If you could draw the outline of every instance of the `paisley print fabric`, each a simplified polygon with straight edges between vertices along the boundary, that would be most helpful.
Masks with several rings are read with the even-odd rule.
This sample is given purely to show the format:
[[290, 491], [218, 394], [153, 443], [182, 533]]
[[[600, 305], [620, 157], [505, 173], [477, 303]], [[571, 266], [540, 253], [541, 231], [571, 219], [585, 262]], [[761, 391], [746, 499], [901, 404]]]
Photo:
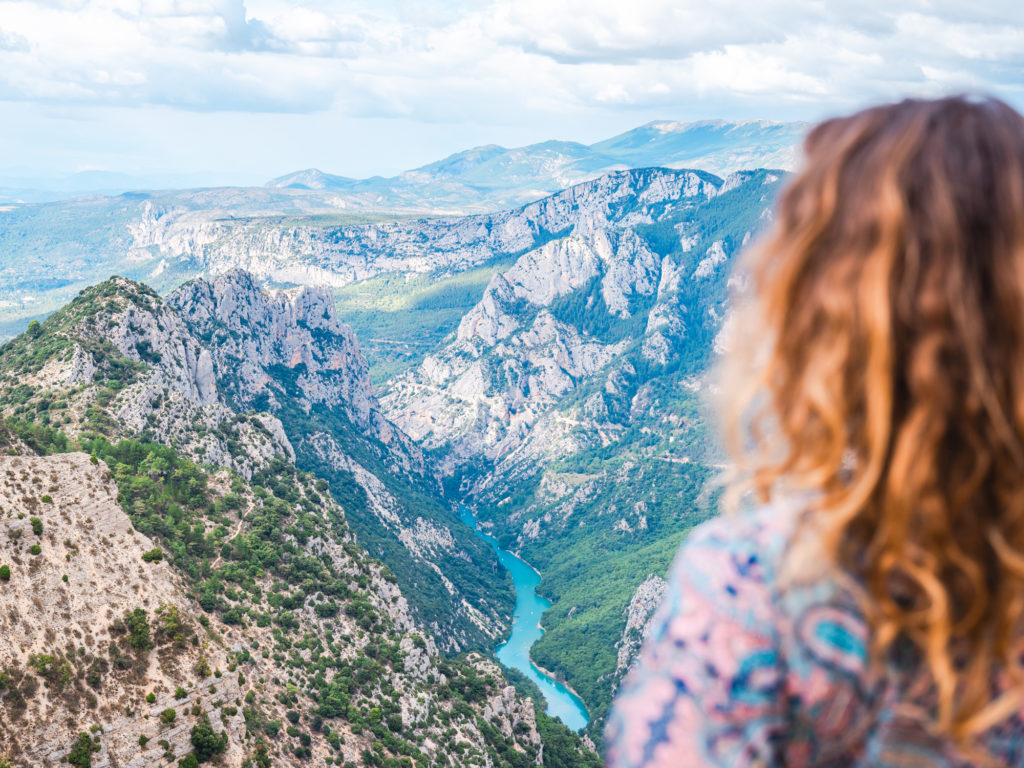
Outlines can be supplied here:
[[[679, 551], [672, 568], [668, 592], [632, 673], [623, 682], [608, 722], [608, 768], [681, 768], [705, 766], [883, 766], [969, 766], [947, 742], [928, 734], [930, 686], [912, 673], [916, 666], [912, 648], [901, 649], [883, 673], [868, 665], [867, 627], [852, 595], [830, 579], [779, 588], [780, 569], [796, 526], [796, 512], [777, 507], [766, 507], [739, 517], [720, 517], [696, 528]], [[1019, 716], [993, 730], [985, 745], [1000, 765], [1024, 765], [1024, 730]]]

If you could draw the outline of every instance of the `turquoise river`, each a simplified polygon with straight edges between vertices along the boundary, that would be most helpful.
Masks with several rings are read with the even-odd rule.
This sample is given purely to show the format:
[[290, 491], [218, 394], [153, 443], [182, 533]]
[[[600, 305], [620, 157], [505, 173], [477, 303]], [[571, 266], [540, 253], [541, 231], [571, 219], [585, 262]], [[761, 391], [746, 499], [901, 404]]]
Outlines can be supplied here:
[[505, 666], [517, 669], [538, 685], [546, 700], [546, 712], [553, 717], [558, 717], [570, 728], [577, 731], [585, 727], [590, 717], [582, 700], [564, 685], [539, 669], [530, 659], [529, 649], [543, 634], [540, 622], [543, 612], [550, 607], [550, 602], [536, 594], [536, 588], [542, 578], [534, 568], [517, 556], [501, 548], [493, 537], [480, 530], [472, 510], [462, 504], [460, 508], [463, 521], [472, 528], [477, 535], [491, 546], [501, 563], [510, 573], [513, 579], [516, 595], [516, 606], [510, 636], [495, 651], [497, 657]]

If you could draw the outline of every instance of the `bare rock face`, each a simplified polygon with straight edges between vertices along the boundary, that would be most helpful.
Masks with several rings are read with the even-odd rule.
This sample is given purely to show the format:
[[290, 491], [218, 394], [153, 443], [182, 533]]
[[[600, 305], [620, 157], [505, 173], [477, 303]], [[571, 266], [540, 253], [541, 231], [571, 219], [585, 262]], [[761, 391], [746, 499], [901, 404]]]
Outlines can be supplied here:
[[[587, 446], [601, 444], [621, 427], [610, 421], [600, 394], [560, 423], [551, 421], [552, 409], [581, 384], [599, 376], [631, 347], [634, 338], [614, 338], [593, 330], [629, 319], [638, 311], [647, 315], [643, 333], [644, 355], [664, 365], [674, 360], [671, 339], [685, 328], [678, 299], [681, 271], [673, 259], [659, 257], [635, 231], [636, 225], [653, 222], [657, 211], [674, 206], [696, 206], [718, 193], [715, 180], [697, 174], [650, 171], [644, 176], [611, 176], [571, 189], [546, 204], [564, 208], [565, 234], [523, 254], [506, 272], [493, 276], [479, 303], [462, 317], [454, 342], [426, 358], [420, 368], [388, 383], [382, 403], [387, 415], [405, 432], [429, 449], [444, 449], [442, 472], [450, 473], [480, 460], [523, 466], [526, 461], [556, 460]], [[619, 207], [628, 188], [638, 204], [624, 213]]]
[[241, 408], [249, 408], [263, 395], [269, 396], [267, 368], [278, 366], [290, 369], [295, 373], [295, 384], [307, 402], [345, 408], [353, 422], [365, 427], [369, 426], [371, 409], [374, 405], [367, 367], [353, 332], [336, 318], [330, 292], [321, 287], [303, 287], [288, 291], [265, 292], [249, 273], [232, 271], [209, 282], [202, 279], [191, 281], [174, 293], [169, 299], [191, 331], [210, 345], [226, 390]]
[[[519, 696], [513, 686], [508, 685], [495, 692], [484, 704], [482, 714], [485, 720], [495, 727], [508, 739], [515, 739], [518, 748], [522, 750], [522, 745], [534, 746], [538, 749], [535, 761], [537, 765], [543, 764], [543, 752], [541, 738], [537, 730], [534, 706], [531, 700]], [[493, 662], [484, 659], [478, 654], [473, 654], [470, 658], [475, 668], [482, 673], [494, 677], [500, 677], [500, 670]]]
[[391, 458], [407, 470], [425, 473], [422, 451], [383, 415], [369, 381], [368, 367], [352, 330], [337, 318], [331, 293], [324, 286], [305, 286], [289, 290], [267, 291], [248, 273], [235, 270], [209, 280], [197, 279], [182, 286], [168, 298], [168, 303], [176, 309], [190, 333], [202, 341], [209, 351], [214, 379], [235, 409], [278, 409], [283, 395], [294, 398], [304, 408], [319, 406], [341, 410], [358, 429], [389, 447]]
[[633, 596], [626, 610], [627, 619], [618, 648], [616, 675], [621, 677], [629, 667], [639, 650], [646, 636], [656, 611], [662, 600], [667, 589], [667, 582], [661, 577], [651, 573], [639, 586]]

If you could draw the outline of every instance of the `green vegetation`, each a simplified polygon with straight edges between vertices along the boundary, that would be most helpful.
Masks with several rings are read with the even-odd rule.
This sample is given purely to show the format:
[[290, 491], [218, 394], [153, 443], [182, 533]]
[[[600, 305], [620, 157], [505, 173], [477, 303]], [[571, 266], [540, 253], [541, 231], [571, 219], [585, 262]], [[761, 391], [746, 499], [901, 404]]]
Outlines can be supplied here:
[[[493, 640], [464, 616], [463, 599], [488, 612], [497, 621], [509, 616], [515, 603], [510, 578], [498, 569], [495, 554], [459, 521], [457, 514], [433, 484], [433, 479], [397, 469], [388, 461], [389, 450], [350, 422], [340, 409], [302, 409], [297, 382], [301, 367], [295, 369], [275, 368], [271, 371], [283, 391], [277, 396], [282, 406], [276, 411], [296, 452], [296, 462], [301, 469], [326, 481], [323, 486], [345, 511], [346, 518], [365, 550], [386, 563], [416, 615], [425, 625], [443, 627], [457, 631], [468, 648], [490, 648]], [[432, 560], [457, 590], [453, 596], [436, 570], [418, 558], [411, 558], [393, 529], [386, 527], [374, 512], [364, 491], [351, 472], [334, 467], [308, 439], [318, 433], [330, 434], [352, 459], [384, 481], [405, 527], [414, 527], [418, 518], [435, 522], [449, 529], [463, 555], [442, 548]]]
[[43, 524], [40, 518], [33, 516], [29, 518], [33, 533], [37, 536], [41, 536], [43, 532]]
[[456, 329], [463, 314], [479, 301], [487, 284], [494, 275], [509, 268], [516, 260], [511, 255], [458, 273], [434, 273], [411, 276], [400, 274], [387, 274], [338, 289], [335, 293], [337, 311], [340, 319], [352, 326], [370, 365], [372, 383], [376, 386], [394, 376], [419, 364], [424, 356]]
[[92, 762], [92, 753], [100, 751], [99, 739], [98, 735], [95, 739], [85, 732], [81, 732], [74, 743], [70, 753], [65, 757], [65, 761], [78, 768], [91, 768]]
[[197, 762], [201, 763], [209, 761], [224, 753], [227, 745], [227, 736], [225, 732], [218, 734], [214, 731], [208, 716], [204, 713], [198, 723], [192, 728], [190, 738]]
[[551, 718], [538, 706], [535, 710], [538, 731], [544, 744], [543, 761], [544, 768], [602, 768], [602, 760], [596, 754], [586, 752], [581, 749], [579, 739], [559, 719]]
[[[50, 698], [73, 711], [97, 704], [93, 694], [118, 679], [143, 688], [147, 666], [172, 659], [188, 647], [189, 663], [177, 665], [183, 683], [173, 691], [179, 697], [194, 678], [226, 673], [248, 687], [242, 700], [217, 704], [219, 713], [206, 715], [196, 700], [160, 712], [161, 727], [192, 722], [191, 750], [179, 763], [190, 767], [217, 760], [226, 748], [226, 735], [217, 722], [242, 713], [247, 731], [248, 766], [270, 766], [271, 755], [262, 733], [284, 754], [309, 759], [317, 742], [327, 746], [340, 766], [345, 745], [337, 727], [341, 721], [371, 738], [356, 763], [394, 768], [482, 765], [488, 761], [497, 768], [529, 768], [537, 751], [521, 752], [479, 713], [486, 701], [499, 693], [505, 681], [477, 667], [478, 657], [462, 657], [438, 662], [447, 683], [428, 692], [441, 706], [430, 706], [422, 723], [404, 722], [398, 681], [405, 668], [409, 636], [421, 651], [428, 645], [424, 635], [397, 628], [373, 583], [409, 581], [419, 589], [417, 612], [443, 626], [463, 598], [452, 599], [433, 570], [420, 563], [400, 572], [371, 559], [356, 542], [332, 496], [342, 502], [350, 519], [360, 519], [381, 549], [396, 544], [370, 525], [365, 495], [347, 472], [320, 479], [279, 458], [266, 464], [248, 479], [197, 465], [173, 447], [156, 443], [146, 431], [128, 439], [115, 415], [119, 393], [149, 365], [119, 359], [112, 347], [89, 346], [84, 350], [98, 370], [97, 387], [65, 393], [10, 385], [13, 371], [46, 365], [49, 355], [70, 355], [71, 325], [92, 323], [89, 314], [125, 306], [156, 307], [160, 299], [121, 283], [111, 294], [104, 286], [86, 291], [72, 307], [40, 324], [38, 335], [18, 337], [0, 353], [0, 401], [12, 419], [0, 432], [4, 445], [20, 452], [25, 445], [41, 455], [79, 449], [108, 467], [133, 528], [159, 544], [141, 555], [146, 563], [165, 559], [184, 579], [185, 591], [203, 607], [194, 624], [174, 605], [129, 610], [111, 622], [109, 644], [35, 654], [26, 666], [2, 671], [5, 714], [23, 712], [34, 688], [46, 684]], [[410, 525], [419, 517], [460, 526], [429, 478], [391, 466], [389, 448], [369, 439], [337, 413], [302, 410], [294, 385], [301, 370], [280, 372], [282, 413], [290, 435], [312, 466], [313, 453], [305, 438], [313, 428], [330, 432], [356, 460], [385, 479]], [[511, 610], [511, 592], [490, 575], [493, 557], [486, 545], [464, 532], [471, 563], [453, 555], [442, 567], [466, 594], [486, 605], [488, 597], [495, 617]], [[61, 428], [82, 413], [66, 404], [96, 394], [70, 440]], [[225, 664], [224, 623], [243, 638]], [[469, 723], [484, 736], [483, 747], [459, 739], [458, 735]], [[75, 764], [88, 764], [92, 750], [76, 743]], [[423, 752], [427, 737], [441, 744], [436, 761]], [[163, 764], [179, 760], [162, 738]], [[476, 630], [475, 642], [490, 645], [490, 638]], [[244, 631], [254, 625], [266, 630], [257, 636]], [[139, 350], [153, 364], [151, 350]]]
[[[597, 401], [602, 412], [600, 436], [580, 430], [581, 450], [530, 475], [516, 473], [513, 481], [488, 476], [487, 490], [465, 500], [476, 507], [480, 521], [492, 523], [499, 541], [509, 549], [521, 545], [523, 557], [543, 573], [540, 591], [554, 602], [542, 619], [546, 632], [531, 650], [533, 659], [578, 690], [592, 715], [588, 733], [599, 741], [614, 684], [619, 678], [615, 646], [625, 629], [625, 608], [648, 574], [665, 575], [679, 545], [690, 528], [713, 514], [717, 497], [711, 479], [719, 462], [697, 397], [687, 388], [691, 378], [705, 373], [726, 306], [728, 269], [698, 266], [714, 247], [737, 252], [748, 234], [756, 232], [777, 185], [762, 171], [752, 173], [748, 182], [698, 205], [646, 210], [654, 222], [634, 227], [655, 253], [671, 259], [682, 276], [673, 309], [685, 319], [686, 331], [669, 339], [666, 364], [642, 356], [640, 344], [654, 297], [630, 296], [629, 317], [612, 316], [605, 305], [599, 278], [553, 301], [548, 309], [559, 320], [606, 344], [626, 342], [616, 363], [615, 388], [605, 388], [606, 375], [581, 380], [555, 407], [564, 414], [584, 412]], [[454, 496], [491, 470], [482, 463], [451, 479], [446, 486]], [[527, 523], [536, 522], [540, 535], [522, 542], [516, 538]], [[529, 323], [531, 308], [519, 320]], [[550, 488], [568, 489], [553, 496]], [[684, 251], [681, 232], [688, 241]]]
[[11, 577], [11, 571], [9, 565], [3, 564], [5, 565], [0, 565], [0, 580], [9, 581]]

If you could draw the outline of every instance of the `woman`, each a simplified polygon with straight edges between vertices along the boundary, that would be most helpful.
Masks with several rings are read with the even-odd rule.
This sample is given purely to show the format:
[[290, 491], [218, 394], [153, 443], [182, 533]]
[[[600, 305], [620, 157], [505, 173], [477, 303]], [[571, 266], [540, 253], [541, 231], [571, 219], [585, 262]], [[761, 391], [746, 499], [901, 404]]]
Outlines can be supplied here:
[[623, 684], [609, 723], [609, 765], [615, 768], [714, 766], [895, 766], [1024, 765], [1024, 342], [1024, 118], [999, 100], [959, 97], [881, 106], [816, 126], [805, 142], [806, 163], [782, 195], [769, 233], [741, 266], [737, 316], [724, 380], [730, 387], [726, 418], [738, 479], [731, 489], [752, 491], [761, 504], [748, 511], [718, 518], [693, 531], [675, 560], [668, 592], [632, 674]]

